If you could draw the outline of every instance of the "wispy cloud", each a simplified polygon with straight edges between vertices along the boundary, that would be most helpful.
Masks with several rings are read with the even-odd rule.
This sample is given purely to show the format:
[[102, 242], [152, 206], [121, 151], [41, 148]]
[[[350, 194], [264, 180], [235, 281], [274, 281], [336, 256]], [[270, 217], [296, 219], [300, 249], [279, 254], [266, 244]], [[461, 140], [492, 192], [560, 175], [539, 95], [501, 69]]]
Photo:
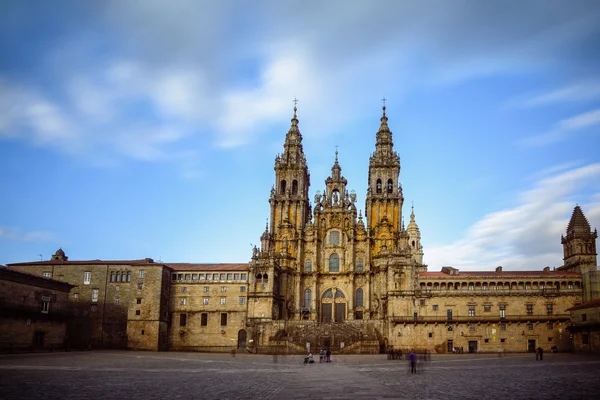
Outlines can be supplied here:
[[600, 109], [596, 109], [559, 121], [554, 128], [546, 132], [520, 140], [520, 144], [533, 147], [542, 146], [562, 141], [577, 132], [600, 124]]
[[49, 232], [37, 231], [27, 232], [23, 232], [19, 229], [15, 228], [10, 228], [0, 227], [0, 240], [5, 240], [25, 242], [45, 242], [53, 240], [53, 234]]
[[575, 203], [579, 202], [593, 227], [600, 225], [600, 192], [590, 194], [584, 192], [585, 188], [600, 186], [600, 164], [596, 163], [567, 170], [539, 180], [530, 188], [518, 194], [515, 206], [486, 215], [470, 227], [463, 237], [450, 244], [434, 246], [425, 250], [426, 262], [433, 271], [444, 265], [453, 265], [466, 270], [485, 269], [500, 265], [513, 269], [540, 269], [546, 266], [562, 266], [562, 247], [560, 243], [561, 234], [565, 233], [566, 227]]
[[579, 82], [570, 84], [566, 86], [543, 93], [540, 93], [510, 100], [507, 104], [507, 107], [522, 108], [529, 108], [547, 106], [562, 103], [568, 103], [592, 100], [600, 97], [600, 79], [590, 79]]

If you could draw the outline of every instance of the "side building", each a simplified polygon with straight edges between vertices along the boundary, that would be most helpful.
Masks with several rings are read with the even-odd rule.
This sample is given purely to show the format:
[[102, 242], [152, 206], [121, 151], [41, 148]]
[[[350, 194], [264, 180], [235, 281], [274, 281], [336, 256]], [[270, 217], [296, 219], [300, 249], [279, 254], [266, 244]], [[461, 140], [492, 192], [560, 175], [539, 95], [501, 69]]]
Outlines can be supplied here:
[[69, 338], [67, 332], [67, 325], [72, 316], [72, 308], [68, 299], [70, 290], [73, 286], [65, 282], [0, 266], [0, 353], [26, 351], [68, 349], [69, 345]]

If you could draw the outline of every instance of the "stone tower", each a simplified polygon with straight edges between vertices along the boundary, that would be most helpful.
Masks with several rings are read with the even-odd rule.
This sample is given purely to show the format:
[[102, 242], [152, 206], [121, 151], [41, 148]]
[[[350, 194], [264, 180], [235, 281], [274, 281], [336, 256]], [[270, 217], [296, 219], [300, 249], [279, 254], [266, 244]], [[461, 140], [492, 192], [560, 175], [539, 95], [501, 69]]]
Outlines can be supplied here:
[[383, 113], [380, 127], [376, 135], [376, 150], [370, 157], [366, 203], [366, 216], [373, 243], [371, 255], [375, 256], [398, 250], [399, 240], [398, 234], [401, 229], [403, 197], [402, 188], [399, 182], [400, 166], [400, 158], [393, 148], [392, 133], [387, 125], [386, 107], [383, 105]]
[[409, 223], [406, 230], [408, 235], [408, 240], [412, 255], [413, 258], [417, 263], [422, 264], [423, 260], [423, 248], [420, 241], [421, 240], [421, 236], [419, 228], [415, 220], [414, 207], [412, 207]]
[[309, 198], [310, 177], [302, 144], [302, 136], [298, 127], [297, 109], [295, 106], [290, 128], [286, 135], [283, 153], [275, 158], [275, 184], [272, 189], [269, 201], [270, 207], [270, 217], [261, 239], [261, 249], [254, 248], [251, 266], [248, 312], [250, 318], [287, 319], [294, 311], [294, 287], [296, 283], [297, 261], [302, 257], [302, 240], [304, 227], [311, 219], [311, 208]]
[[574, 209], [571, 218], [567, 227], [566, 236], [561, 236], [561, 243], [563, 244], [564, 264], [560, 269], [567, 271], [577, 272], [582, 274], [584, 289], [584, 301], [588, 301], [600, 297], [600, 291], [598, 279], [596, 246], [597, 230], [592, 231], [589, 223], [578, 204]]

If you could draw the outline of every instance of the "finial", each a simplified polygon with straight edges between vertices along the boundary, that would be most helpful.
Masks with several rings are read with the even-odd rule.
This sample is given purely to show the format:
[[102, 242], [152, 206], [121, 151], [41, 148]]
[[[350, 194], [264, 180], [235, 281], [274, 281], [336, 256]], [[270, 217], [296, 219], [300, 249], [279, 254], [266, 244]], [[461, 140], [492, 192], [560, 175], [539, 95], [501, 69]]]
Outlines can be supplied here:
[[297, 105], [298, 101], [296, 97], [295, 97], [293, 101], [294, 105], [294, 118], [296, 118]]
[[335, 146], [336, 149], [335, 154], [335, 161], [337, 164], [338, 160], [338, 147], [340, 146], [336, 145]]
[[382, 99], [383, 106], [382, 108], [383, 112], [383, 116], [385, 116], [386, 107], [385, 103], [386, 105], [386, 100], [387, 100], [384, 96]]
[[265, 231], [268, 231], [268, 218], [266, 218], [266, 224]]

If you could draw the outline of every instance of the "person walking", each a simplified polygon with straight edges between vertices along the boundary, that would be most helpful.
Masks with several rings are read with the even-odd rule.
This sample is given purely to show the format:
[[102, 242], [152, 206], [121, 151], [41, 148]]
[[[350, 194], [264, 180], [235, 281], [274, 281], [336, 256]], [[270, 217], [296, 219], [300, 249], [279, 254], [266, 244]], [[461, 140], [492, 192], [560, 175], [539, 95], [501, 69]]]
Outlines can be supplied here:
[[539, 359], [540, 361], [543, 360], [543, 350], [540, 345], [537, 350], [539, 354]]
[[327, 363], [331, 362], [331, 353], [330, 349], [327, 349], [326, 352], [326, 361]]
[[319, 353], [319, 362], [322, 363], [323, 361], [323, 360], [325, 353], [324, 349], [321, 349]]
[[539, 351], [540, 348], [538, 348], [540, 347], [536, 348], [535, 352], [536, 356], [536, 361], [540, 360], [539, 359], [539, 354], [540, 356]]
[[417, 371], [416, 365], [417, 363], [417, 356], [415, 352], [414, 351], [410, 351], [412, 352], [409, 355], [409, 360], [411, 372], [411, 374], [415, 373], [416, 375]]

